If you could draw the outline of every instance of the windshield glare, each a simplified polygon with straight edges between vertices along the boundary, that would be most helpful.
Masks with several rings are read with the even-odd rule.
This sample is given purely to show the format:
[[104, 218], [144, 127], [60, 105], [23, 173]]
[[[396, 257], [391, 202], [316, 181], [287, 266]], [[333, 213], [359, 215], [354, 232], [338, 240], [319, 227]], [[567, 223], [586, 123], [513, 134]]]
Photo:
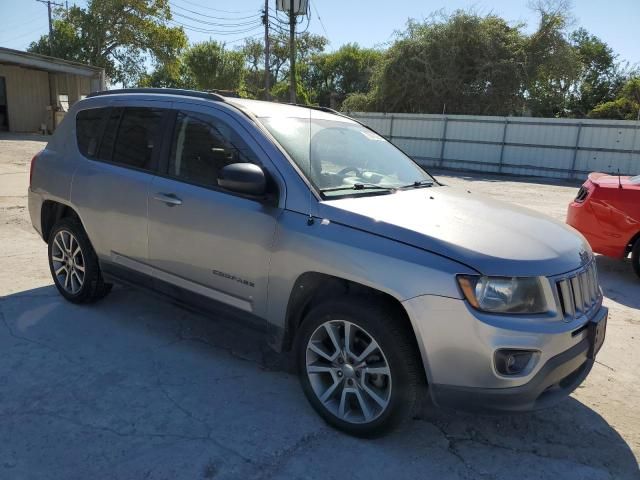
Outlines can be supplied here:
[[390, 189], [409, 185], [415, 182], [435, 182], [432, 178], [403, 153], [382, 137], [359, 124], [347, 121], [305, 118], [272, 117], [259, 119], [288, 153], [315, 187], [327, 197], [371, 193], [378, 188], [381, 193]]

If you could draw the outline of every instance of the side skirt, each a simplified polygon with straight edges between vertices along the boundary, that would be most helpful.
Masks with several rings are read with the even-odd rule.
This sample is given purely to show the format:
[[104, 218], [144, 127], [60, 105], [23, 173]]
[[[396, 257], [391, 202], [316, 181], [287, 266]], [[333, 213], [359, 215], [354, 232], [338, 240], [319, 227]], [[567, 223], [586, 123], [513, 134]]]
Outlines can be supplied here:
[[209, 317], [213, 316], [248, 327], [261, 333], [267, 333], [267, 320], [248, 312], [223, 303], [159, 279], [126, 267], [110, 262], [101, 260], [99, 264], [106, 282], [124, 285], [139, 289], [187, 310]]

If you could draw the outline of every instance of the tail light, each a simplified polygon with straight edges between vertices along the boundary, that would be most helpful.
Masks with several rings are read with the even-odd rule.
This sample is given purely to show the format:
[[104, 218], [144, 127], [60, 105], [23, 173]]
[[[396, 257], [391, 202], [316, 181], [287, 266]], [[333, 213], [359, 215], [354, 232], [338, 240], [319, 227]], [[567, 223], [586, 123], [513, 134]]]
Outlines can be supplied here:
[[36, 161], [38, 157], [42, 152], [42, 150], [35, 155], [33, 157], [30, 164], [29, 183], [29, 187], [31, 187], [32, 183], [33, 174]]
[[589, 194], [589, 190], [583, 186], [579, 189], [578, 193], [575, 198], [575, 201], [580, 203], [584, 201], [588, 195]]

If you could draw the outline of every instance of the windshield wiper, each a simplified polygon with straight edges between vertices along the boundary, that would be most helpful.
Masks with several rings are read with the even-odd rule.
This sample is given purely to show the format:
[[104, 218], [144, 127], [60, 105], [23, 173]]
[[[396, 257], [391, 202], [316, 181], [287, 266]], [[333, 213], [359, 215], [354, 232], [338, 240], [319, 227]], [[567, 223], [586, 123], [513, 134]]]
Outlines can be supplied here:
[[430, 187], [434, 185], [434, 182], [430, 180], [418, 180], [409, 184], [397, 187], [397, 189], [404, 190], [402, 189], [415, 188]]
[[406, 185], [390, 187], [371, 183], [356, 183], [351, 186], [345, 186], [328, 188], [319, 190], [322, 192], [329, 192], [345, 190], [379, 190], [392, 192], [412, 188], [417, 188], [430, 187], [434, 185], [434, 182], [430, 180], [418, 180]]
[[395, 187], [390, 187], [378, 185], [370, 183], [356, 183], [351, 186], [345, 186], [328, 188], [319, 190], [322, 192], [331, 192], [345, 190], [374, 190], [391, 191], [395, 191], [398, 189]]

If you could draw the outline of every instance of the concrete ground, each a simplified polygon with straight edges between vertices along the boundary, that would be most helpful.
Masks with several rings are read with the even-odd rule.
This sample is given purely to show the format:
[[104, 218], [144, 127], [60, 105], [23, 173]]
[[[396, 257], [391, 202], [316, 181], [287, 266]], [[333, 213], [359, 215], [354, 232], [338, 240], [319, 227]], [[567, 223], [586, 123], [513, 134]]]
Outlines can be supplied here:
[[[515, 416], [481, 416], [429, 409], [423, 415], [385, 438], [368, 441], [347, 437], [326, 426], [307, 404], [295, 377], [277, 368], [279, 359], [267, 351], [259, 337], [220, 318], [206, 318], [129, 288], [116, 288], [106, 300], [91, 306], [76, 306], [62, 300], [52, 285], [46, 261], [46, 247], [31, 228], [26, 205], [29, 159], [44, 146], [44, 137], [3, 135], [0, 144], [0, 479], [85, 479], [336, 478], [539, 479], [639, 479], [640, 424], [640, 281], [632, 276], [630, 263], [598, 258], [600, 277], [611, 313], [606, 342], [588, 379], [568, 400], [547, 411]], [[438, 176], [441, 181], [525, 205], [563, 220], [566, 205], [576, 193], [576, 185], [462, 174]]]

